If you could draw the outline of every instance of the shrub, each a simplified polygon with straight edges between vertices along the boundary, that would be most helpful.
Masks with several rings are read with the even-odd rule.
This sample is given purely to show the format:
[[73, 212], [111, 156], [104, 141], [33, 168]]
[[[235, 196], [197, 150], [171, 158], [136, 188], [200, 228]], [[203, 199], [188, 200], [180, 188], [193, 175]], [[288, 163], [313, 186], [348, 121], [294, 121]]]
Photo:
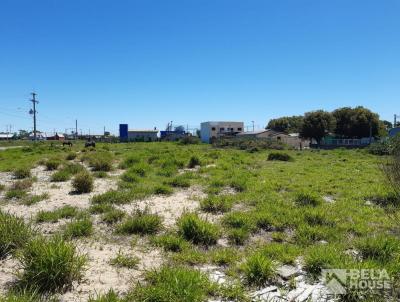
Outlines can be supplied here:
[[155, 301], [166, 302], [179, 301], [192, 302], [205, 301], [211, 288], [210, 282], [207, 277], [196, 270], [180, 267], [164, 267], [157, 271], [152, 271], [147, 274], [145, 284], [138, 284], [136, 288], [128, 295], [127, 300], [130, 301]]
[[268, 155], [268, 161], [293, 161], [293, 159], [290, 155], [286, 153], [277, 152], [273, 152]]
[[271, 281], [276, 275], [276, 268], [274, 263], [268, 258], [264, 255], [260, 253], [255, 253], [247, 258], [246, 262], [243, 264], [242, 269], [244, 273], [246, 282], [250, 285], [254, 285], [263, 286], [267, 281]]
[[130, 203], [132, 200], [132, 195], [125, 191], [118, 191], [113, 190], [109, 191], [99, 195], [95, 195], [90, 201], [94, 204], [123, 204]]
[[201, 219], [195, 214], [191, 213], [187, 213], [180, 218], [178, 222], [179, 233], [187, 240], [192, 242], [195, 244], [211, 245], [216, 243], [219, 236], [219, 231], [218, 227], [208, 222]]
[[124, 169], [126, 169], [133, 166], [134, 165], [138, 163], [140, 163], [141, 160], [139, 156], [135, 155], [130, 155], [120, 163], [119, 168]]
[[196, 156], [192, 156], [189, 161], [188, 166], [188, 168], [195, 168], [196, 166], [200, 166], [201, 164], [200, 159]]
[[66, 160], [74, 160], [77, 156], [77, 154], [73, 152], [71, 152], [66, 155]]
[[30, 239], [33, 232], [29, 225], [25, 224], [23, 219], [13, 215], [6, 213], [0, 212], [0, 259], [5, 258], [9, 254], [14, 252], [18, 249], [23, 248]]
[[90, 218], [88, 217], [84, 217], [84, 218], [73, 221], [66, 225], [63, 236], [64, 235], [65, 238], [72, 238], [85, 237], [90, 236], [93, 232], [93, 224]]
[[59, 290], [65, 289], [71, 286], [73, 281], [78, 280], [81, 276], [83, 267], [86, 261], [86, 257], [77, 255], [75, 246], [71, 243], [67, 243], [60, 236], [57, 236], [47, 239], [39, 237], [27, 243], [25, 247], [18, 256], [20, 262], [23, 269], [20, 282], [27, 287], [34, 288], [41, 292], [53, 292]]
[[105, 171], [105, 172], [113, 170], [112, 169], [112, 162], [111, 157], [98, 155], [91, 158], [89, 164], [93, 169], [93, 171]]
[[139, 182], [139, 179], [137, 174], [136, 173], [136, 172], [129, 170], [130, 171], [126, 171], [123, 175], [122, 173], [121, 179], [126, 182], [131, 183], [135, 183]]
[[176, 252], [180, 252], [185, 249], [188, 245], [186, 241], [184, 241], [181, 237], [173, 236], [175, 235], [170, 235], [166, 234], [168, 235], [164, 235], [157, 237], [153, 238], [152, 241], [156, 246], [160, 246], [161, 247], [167, 252], [167, 251]]
[[200, 206], [203, 211], [213, 213], [223, 213], [229, 211], [232, 207], [232, 199], [227, 196], [221, 195], [223, 196], [211, 196], [205, 199], [204, 199], [200, 202]]
[[80, 172], [84, 171], [85, 169], [81, 164], [77, 163], [69, 163], [65, 164], [62, 170], [72, 175], [78, 174]]
[[382, 263], [386, 263], [400, 255], [400, 240], [394, 237], [385, 235], [380, 235], [375, 237], [362, 239], [358, 241], [356, 245], [360, 252], [363, 258], [378, 261]]
[[114, 208], [111, 209], [102, 214], [101, 220], [106, 223], [109, 224], [113, 224], [118, 222], [122, 220], [122, 219], [125, 215], [125, 212], [121, 210]]
[[60, 160], [56, 159], [50, 159], [46, 161], [45, 164], [47, 170], [50, 171], [56, 170], [60, 165], [61, 164]]
[[141, 234], [139, 235], [153, 234], [157, 233], [161, 228], [161, 219], [158, 215], [154, 214], [150, 214], [147, 209], [143, 211], [137, 210], [123, 222], [117, 226], [117, 233], [126, 234]]
[[314, 206], [314, 207], [319, 205], [322, 203], [322, 199], [316, 194], [311, 192], [304, 191], [296, 194], [295, 198], [295, 202], [297, 205], [304, 206]]
[[52, 173], [51, 180], [53, 182], [64, 182], [70, 179], [71, 175], [67, 171], [63, 170], [59, 170], [61, 171], [58, 171], [53, 174]]
[[137, 266], [139, 263], [139, 258], [122, 254], [121, 251], [119, 251], [116, 257], [112, 259], [111, 258], [110, 264], [114, 266], [121, 267], [123, 267], [131, 269], [137, 267]]
[[30, 169], [27, 167], [18, 167], [20, 168], [16, 168], [13, 172], [13, 174], [16, 179], [20, 179], [29, 178], [31, 175]]
[[72, 182], [72, 185], [75, 190], [75, 192], [79, 194], [92, 192], [91, 191], [93, 190], [94, 182], [93, 177], [87, 171], [81, 172], [76, 175], [75, 176]]

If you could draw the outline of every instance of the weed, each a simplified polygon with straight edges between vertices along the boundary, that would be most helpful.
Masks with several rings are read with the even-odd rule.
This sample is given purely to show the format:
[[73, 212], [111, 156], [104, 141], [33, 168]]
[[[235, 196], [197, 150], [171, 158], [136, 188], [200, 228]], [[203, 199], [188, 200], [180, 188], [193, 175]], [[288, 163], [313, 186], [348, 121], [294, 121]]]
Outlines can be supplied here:
[[220, 249], [217, 249], [211, 252], [211, 262], [219, 266], [224, 266], [234, 264], [239, 258], [238, 254], [236, 249], [230, 248], [224, 248]]
[[70, 160], [68, 161], [73, 160], [77, 157], [77, 154], [73, 152], [71, 152], [66, 155], [66, 160]]
[[131, 269], [136, 268], [139, 263], [139, 258], [132, 256], [125, 255], [120, 252], [122, 251], [119, 251], [116, 257], [112, 259], [111, 258], [110, 264], [114, 266], [121, 267], [123, 267]]
[[95, 171], [94, 173], [93, 171], [93, 176], [96, 178], [101, 178], [99, 179], [107, 178], [108, 176], [107, 172], [103, 171]]
[[400, 255], [400, 240], [392, 236], [384, 235], [380, 235], [374, 237], [366, 238], [359, 240], [356, 245], [360, 252], [363, 258], [368, 259], [374, 260], [378, 261], [382, 263], [386, 263]]
[[25, 246], [32, 236], [33, 232], [29, 225], [25, 224], [22, 218], [6, 213], [0, 212], [0, 259], [2, 259], [8, 255], [8, 254], [13, 253], [17, 250]]
[[295, 203], [300, 206], [314, 206], [314, 207], [319, 205], [322, 203], [322, 199], [316, 194], [312, 192], [304, 191], [296, 194], [295, 199]]
[[178, 176], [177, 176], [173, 178], [169, 181], [167, 182], [170, 186], [175, 187], [182, 188], [186, 188], [190, 187], [190, 181], [186, 175], [187, 174], [183, 174]]
[[27, 206], [29, 206], [37, 203], [41, 201], [45, 200], [49, 198], [49, 194], [47, 193], [43, 193], [39, 195], [34, 195], [28, 196], [22, 199], [21, 203]]
[[22, 267], [23, 271], [20, 277], [20, 283], [25, 286], [39, 290], [41, 292], [53, 292], [71, 287], [73, 281], [80, 279], [83, 267], [86, 261], [86, 257], [77, 255], [75, 246], [71, 243], [66, 243], [59, 235], [48, 239], [41, 237], [36, 238], [28, 242], [18, 257]]
[[200, 207], [203, 211], [213, 213], [223, 213], [229, 211], [232, 207], [232, 202], [233, 204], [232, 198], [229, 197], [225, 195], [218, 196], [212, 195], [214, 196], [209, 196], [208, 198], [204, 199], [200, 202]]
[[159, 184], [160, 185], [156, 185], [154, 189], [154, 194], [159, 195], [169, 195], [173, 193], [173, 190], [169, 187], [165, 185]]
[[90, 206], [89, 211], [90, 213], [95, 214], [102, 214], [110, 211], [114, 209], [115, 209], [111, 204], [105, 203], [97, 203], [99, 204], [94, 204]]
[[84, 171], [79, 173], [73, 178], [72, 185], [76, 193], [80, 194], [84, 193], [88, 193], [92, 191], [93, 190], [94, 182], [93, 177], [88, 172]]
[[111, 153], [107, 152], [99, 152], [99, 153], [92, 155], [89, 160], [89, 164], [93, 169], [93, 171], [111, 171], [112, 169], [112, 158]]
[[126, 234], [141, 234], [139, 235], [153, 234], [157, 233], [161, 228], [161, 219], [158, 215], [154, 214], [150, 214], [147, 209], [143, 211], [137, 210], [128, 217], [122, 223], [118, 225], [116, 229], [117, 233]]
[[122, 220], [122, 219], [125, 215], [125, 212], [121, 210], [115, 208], [111, 208], [111, 209], [102, 214], [101, 219], [104, 222], [108, 224], [113, 224], [118, 222]]
[[130, 203], [132, 200], [132, 196], [128, 193], [130, 192], [122, 191], [118, 191], [113, 190], [109, 191], [99, 195], [95, 195], [90, 201], [94, 204], [123, 204]]
[[23, 199], [26, 195], [26, 191], [18, 189], [11, 189], [6, 192], [5, 197], [7, 199]]
[[52, 173], [51, 180], [53, 182], [64, 182], [70, 179], [71, 175], [67, 171], [63, 170], [59, 170], [61, 171], [58, 171], [53, 174]]
[[67, 205], [65, 206], [57, 209], [53, 211], [44, 211], [42, 210], [37, 213], [36, 217], [36, 221], [37, 223], [50, 222], [54, 223], [63, 218], [72, 218], [77, 216], [79, 212], [77, 208]]
[[194, 168], [201, 165], [201, 163], [200, 159], [196, 156], [195, 155], [191, 157], [188, 164], [188, 168]]
[[319, 277], [321, 273], [322, 269], [327, 269], [332, 268], [343, 267], [343, 262], [341, 258], [341, 252], [336, 248], [331, 246], [323, 245], [316, 245], [311, 247], [306, 253], [305, 258], [305, 270], [309, 273], [314, 277]]
[[185, 249], [188, 245], [186, 241], [184, 241], [181, 237], [173, 236], [175, 235], [170, 235], [166, 234], [168, 235], [163, 235], [152, 239], [153, 244], [154, 244], [161, 247], [166, 251], [176, 252], [180, 252]]
[[101, 295], [97, 295], [97, 297], [89, 297], [89, 298], [88, 302], [117, 302], [121, 301], [116, 293], [111, 289], [105, 294]]
[[235, 228], [237, 229], [233, 229], [229, 230], [228, 235], [228, 239], [230, 243], [237, 245], [242, 245], [246, 242], [250, 235], [250, 231], [246, 228]]
[[196, 214], [190, 213], [186, 213], [179, 219], [178, 224], [179, 233], [187, 240], [192, 242], [195, 244], [211, 245], [216, 243], [219, 236], [219, 231], [218, 227], [206, 221], [199, 218]]
[[50, 171], [56, 170], [60, 165], [61, 163], [61, 161], [57, 159], [50, 159], [46, 161], [45, 164], [47, 170]]
[[22, 180], [16, 181], [12, 184], [11, 189], [12, 190], [25, 190], [29, 189], [32, 185], [33, 184], [33, 180], [31, 179], [24, 179]]

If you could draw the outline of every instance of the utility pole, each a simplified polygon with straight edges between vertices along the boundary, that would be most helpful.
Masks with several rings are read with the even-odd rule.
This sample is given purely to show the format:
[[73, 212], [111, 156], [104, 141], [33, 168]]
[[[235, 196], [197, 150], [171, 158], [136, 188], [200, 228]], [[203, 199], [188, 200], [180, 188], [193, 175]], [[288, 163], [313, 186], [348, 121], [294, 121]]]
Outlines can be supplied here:
[[78, 138], [78, 122], [76, 118], [75, 127], [75, 140], [79, 139]]
[[33, 105], [33, 109], [30, 110], [30, 114], [33, 114], [33, 121], [34, 125], [33, 129], [34, 135], [34, 141], [38, 140], [37, 139], [36, 119], [36, 112], [37, 114], [36, 108], [36, 104], [40, 103], [36, 100], [36, 95], [38, 95], [34, 92], [32, 92], [31, 95], [32, 95], [32, 99], [29, 101], [31, 101]]
[[398, 117], [395, 113], [394, 115], [394, 121], [393, 128], [396, 128], [397, 124], [397, 117]]

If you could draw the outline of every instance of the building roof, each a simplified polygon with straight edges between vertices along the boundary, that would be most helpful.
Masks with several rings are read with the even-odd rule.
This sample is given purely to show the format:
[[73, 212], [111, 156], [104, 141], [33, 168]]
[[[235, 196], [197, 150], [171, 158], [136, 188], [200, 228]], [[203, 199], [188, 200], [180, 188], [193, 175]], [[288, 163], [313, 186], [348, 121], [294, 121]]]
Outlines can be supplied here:
[[238, 134], [239, 136], [248, 135], [257, 135], [262, 133], [269, 132], [269, 130], [262, 130], [258, 131], [254, 131], [242, 132]]
[[8, 133], [0, 133], [0, 138], [11, 138], [15, 135], [14, 134]]
[[145, 132], [152, 133], [156, 133], [160, 132], [157, 130], [153, 130], [141, 129], [143, 130], [138, 129], [134, 129], [132, 130], [128, 130], [128, 132], [136, 132], [140, 133]]

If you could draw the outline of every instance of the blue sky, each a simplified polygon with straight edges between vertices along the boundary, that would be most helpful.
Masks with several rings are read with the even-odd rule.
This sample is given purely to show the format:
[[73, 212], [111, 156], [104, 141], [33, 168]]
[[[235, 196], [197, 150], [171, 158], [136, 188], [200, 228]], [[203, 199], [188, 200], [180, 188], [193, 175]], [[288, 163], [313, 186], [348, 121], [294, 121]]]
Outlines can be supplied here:
[[71, 0], [35, 1], [1, 0], [0, 8], [0, 131], [4, 131], [10, 123], [14, 129], [30, 128], [32, 123], [29, 114], [29, 93], [34, 89], [38, 94], [38, 128], [43, 131], [62, 130], [74, 127], [76, 117], [83, 132], [101, 133], [104, 126], [113, 132], [117, 131], [119, 123], [128, 123], [131, 128], [164, 128], [168, 121], [193, 126], [208, 120], [239, 120], [250, 126], [252, 120], [262, 128], [270, 118], [286, 115], [294, 115], [317, 109], [331, 110], [337, 107], [363, 105], [379, 113], [383, 119], [393, 120], [393, 113], [400, 114], [400, 1], [396, 0], [198, 0], [133, 0], [107, 1]]

